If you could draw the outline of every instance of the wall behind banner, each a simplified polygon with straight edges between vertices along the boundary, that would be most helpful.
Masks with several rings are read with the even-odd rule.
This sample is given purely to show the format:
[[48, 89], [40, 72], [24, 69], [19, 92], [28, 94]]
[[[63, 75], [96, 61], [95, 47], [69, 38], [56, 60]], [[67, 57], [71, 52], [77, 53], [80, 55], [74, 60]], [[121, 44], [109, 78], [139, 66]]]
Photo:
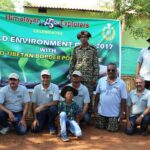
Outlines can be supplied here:
[[45, 69], [49, 69], [52, 73], [52, 81], [60, 85], [66, 84], [68, 81], [67, 77], [68, 73], [69, 62], [71, 58], [72, 49], [80, 43], [76, 37], [77, 33], [83, 30], [88, 30], [92, 34], [92, 38], [90, 38], [90, 43], [96, 46], [99, 52], [99, 56], [101, 63], [101, 65], [106, 66], [110, 62], [115, 62], [119, 68], [120, 52], [120, 21], [116, 20], [92, 19], [57, 17], [53, 16], [41, 15], [32, 15], [13, 13], [8, 13], [0, 12], [0, 19], [1, 22], [0, 27], [1, 28], [0, 35], [0, 50], [1, 80], [1, 87], [7, 83], [7, 76], [12, 72], [17, 72], [20, 76], [21, 82], [29, 88], [31, 88], [40, 82], [40, 74], [41, 70]]

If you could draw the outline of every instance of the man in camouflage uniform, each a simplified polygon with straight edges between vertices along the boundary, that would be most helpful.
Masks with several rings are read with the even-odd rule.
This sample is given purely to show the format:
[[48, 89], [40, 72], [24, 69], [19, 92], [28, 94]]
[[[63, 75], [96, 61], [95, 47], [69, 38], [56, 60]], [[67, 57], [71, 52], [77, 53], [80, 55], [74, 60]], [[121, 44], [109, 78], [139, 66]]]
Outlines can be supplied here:
[[81, 82], [88, 88], [91, 100], [92, 100], [93, 94], [93, 89], [99, 76], [99, 67], [98, 56], [98, 52], [95, 46], [89, 44], [88, 41], [91, 36], [91, 34], [89, 32], [85, 31], [81, 31], [77, 36], [81, 43], [81, 45], [75, 47], [73, 51], [72, 57], [69, 70], [70, 76], [72, 75], [73, 71], [77, 70], [81, 72], [82, 73], [82, 77]]

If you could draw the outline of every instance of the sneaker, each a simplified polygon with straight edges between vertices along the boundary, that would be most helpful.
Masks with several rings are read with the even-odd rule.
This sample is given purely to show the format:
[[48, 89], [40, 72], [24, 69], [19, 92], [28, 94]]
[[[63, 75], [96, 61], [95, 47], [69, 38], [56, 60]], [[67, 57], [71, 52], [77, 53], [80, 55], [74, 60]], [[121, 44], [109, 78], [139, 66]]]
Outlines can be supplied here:
[[50, 133], [51, 135], [55, 135], [56, 134], [56, 130], [51, 130]]
[[1, 129], [0, 132], [0, 133], [4, 135], [9, 131], [9, 127], [5, 127]]
[[68, 135], [61, 135], [61, 138], [63, 142], [68, 142], [70, 139], [66, 136]]

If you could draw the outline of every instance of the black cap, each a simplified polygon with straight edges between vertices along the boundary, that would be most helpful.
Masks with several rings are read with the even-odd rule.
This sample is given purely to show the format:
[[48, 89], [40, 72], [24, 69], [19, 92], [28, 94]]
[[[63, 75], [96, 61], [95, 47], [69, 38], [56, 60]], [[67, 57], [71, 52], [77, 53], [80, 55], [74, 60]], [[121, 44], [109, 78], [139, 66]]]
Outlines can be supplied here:
[[78, 95], [78, 91], [74, 88], [70, 86], [66, 86], [62, 89], [61, 94], [62, 95], [60, 96], [65, 97], [66, 92], [68, 91], [72, 91], [74, 96], [77, 96]]

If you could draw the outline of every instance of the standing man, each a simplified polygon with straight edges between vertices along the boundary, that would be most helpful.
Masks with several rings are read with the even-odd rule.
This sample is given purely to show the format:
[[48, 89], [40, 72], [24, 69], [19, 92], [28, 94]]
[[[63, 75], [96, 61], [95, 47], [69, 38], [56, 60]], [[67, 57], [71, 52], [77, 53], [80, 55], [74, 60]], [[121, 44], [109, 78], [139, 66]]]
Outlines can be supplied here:
[[112, 63], [110, 63], [107, 67], [107, 75], [106, 77], [102, 77], [99, 81], [96, 89], [95, 106], [95, 110], [96, 114], [98, 111], [98, 119], [96, 125], [97, 128], [105, 128], [109, 131], [110, 131], [114, 132], [118, 130], [119, 126], [119, 120], [125, 118], [126, 106], [125, 107], [127, 97], [127, 93], [126, 88], [124, 81], [117, 77], [117, 68], [116, 64]]
[[41, 132], [43, 129], [45, 124], [47, 123], [49, 128], [50, 134], [55, 134], [56, 132], [55, 123], [55, 119], [57, 115], [57, 104], [59, 100], [59, 90], [58, 86], [52, 83], [51, 82], [51, 75], [49, 71], [50, 70], [43, 70], [41, 73], [41, 77], [42, 83], [36, 86], [35, 87], [32, 95], [32, 99], [34, 116], [34, 120], [32, 124], [32, 131], [36, 133], [39, 132]]
[[6, 87], [1, 88], [0, 93], [0, 124], [3, 128], [0, 131], [1, 134], [5, 134], [8, 132], [10, 124], [12, 124], [14, 127], [17, 133], [17, 134], [22, 135], [26, 133], [27, 129], [27, 125], [25, 119], [28, 109], [28, 104], [30, 101], [29, 93], [25, 87], [21, 85], [19, 85], [19, 78], [18, 74], [14, 73], [11, 73], [9, 76], [9, 85], [5, 86]]
[[136, 126], [139, 125], [141, 126], [141, 134], [143, 135], [147, 135], [147, 131], [150, 120], [150, 91], [146, 89], [145, 90], [145, 85], [144, 78], [139, 76], [137, 76], [135, 80], [136, 84], [136, 89], [132, 90], [129, 95], [127, 103], [128, 107], [127, 112], [127, 124], [126, 133], [130, 135], [135, 133], [136, 129]]
[[140, 76], [144, 77], [145, 83], [145, 88], [150, 89], [150, 38], [148, 39], [147, 40], [148, 44], [149, 42], [149, 47], [145, 49], [142, 49], [139, 55], [138, 62], [136, 70], [136, 75], [140, 75]]
[[87, 125], [90, 121], [91, 115], [88, 109], [89, 109], [89, 105], [90, 101], [89, 93], [87, 87], [82, 84], [81, 81], [82, 75], [80, 71], [74, 71], [72, 74], [71, 79], [71, 83], [68, 85], [74, 88], [78, 91], [78, 95], [76, 96], [74, 96], [73, 101], [77, 103], [75, 104], [77, 104], [79, 108], [81, 113], [80, 112], [79, 119], [80, 121], [84, 121]]
[[[90, 95], [91, 100], [92, 100], [93, 94], [93, 89], [99, 76], [99, 67], [98, 54], [97, 50], [94, 46], [89, 44], [88, 41], [91, 36], [91, 34], [87, 31], [81, 31], [77, 36], [81, 43], [81, 45], [75, 47], [73, 51], [72, 57], [70, 65], [70, 69], [69, 70], [70, 76], [72, 75], [73, 71], [77, 70], [81, 72], [82, 74], [82, 78], [81, 82], [88, 88]], [[90, 109], [92, 109], [91, 107]]]

